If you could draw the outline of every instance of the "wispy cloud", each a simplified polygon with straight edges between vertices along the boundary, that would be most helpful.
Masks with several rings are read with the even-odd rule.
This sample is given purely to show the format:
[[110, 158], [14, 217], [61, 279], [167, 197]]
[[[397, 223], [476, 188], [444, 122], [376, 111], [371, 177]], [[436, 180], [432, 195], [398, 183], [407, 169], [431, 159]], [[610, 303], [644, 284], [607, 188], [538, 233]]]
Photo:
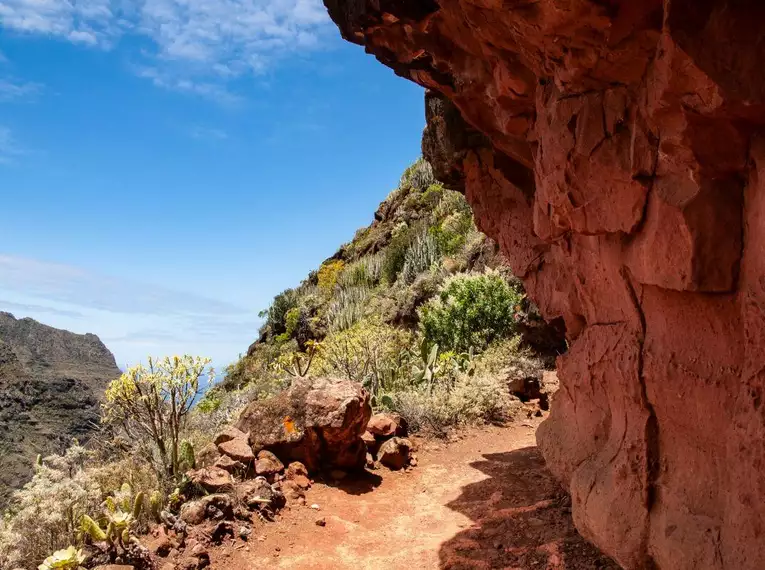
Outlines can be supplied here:
[[149, 39], [149, 47], [133, 55], [133, 59], [142, 63], [135, 68], [140, 75], [149, 79], [160, 87], [193, 94], [228, 104], [232, 100], [224, 84], [232, 79], [248, 74], [258, 74], [269, 68], [274, 61], [294, 53], [315, 49], [328, 29], [328, 18], [321, 0], [76, 0], [0, 0], [0, 25], [15, 32], [50, 36], [75, 43], [110, 48], [125, 34]]
[[10, 78], [0, 78], [0, 102], [6, 102], [22, 100], [28, 101], [35, 98], [40, 92], [43, 86], [37, 83], [22, 81]]
[[18, 143], [15, 139], [10, 128], [0, 125], [0, 165], [5, 164], [11, 164], [15, 162], [17, 158], [25, 153], [25, 151]]
[[116, 278], [68, 265], [0, 254], [0, 310], [7, 310], [19, 317], [29, 316], [51, 325], [79, 332], [92, 332], [98, 334], [114, 352], [120, 365], [138, 362], [149, 354], [195, 353], [210, 356], [219, 364], [227, 364], [255, 338], [260, 320], [254, 311], [223, 300], [142, 282]]
[[143, 283], [92, 273], [73, 266], [46, 262], [14, 256], [0, 255], [0, 289], [23, 291], [28, 294], [56, 301], [85, 306], [93, 309], [138, 314], [193, 314], [240, 315], [245, 309], [223, 301]]
[[33, 313], [39, 313], [55, 315], [80, 319], [84, 316], [82, 312], [53, 307], [44, 305], [29, 303], [19, 303], [0, 299], [0, 311], [3, 311], [25, 315]]

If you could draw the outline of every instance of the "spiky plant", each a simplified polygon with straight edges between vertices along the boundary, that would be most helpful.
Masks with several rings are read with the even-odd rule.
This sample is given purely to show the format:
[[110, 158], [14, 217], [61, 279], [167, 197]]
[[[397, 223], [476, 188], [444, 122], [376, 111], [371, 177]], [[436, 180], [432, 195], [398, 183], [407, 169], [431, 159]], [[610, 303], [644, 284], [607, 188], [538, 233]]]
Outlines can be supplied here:
[[430, 269], [434, 264], [438, 263], [441, 257], [438, 243], [435, 237], [427, 233], [416, 237], [411, 245], [407, 250], [405, 254], [403, 267], [401, 271], [400, 277], [406, 284], [410, 284], [414, 282], [418, 275]]

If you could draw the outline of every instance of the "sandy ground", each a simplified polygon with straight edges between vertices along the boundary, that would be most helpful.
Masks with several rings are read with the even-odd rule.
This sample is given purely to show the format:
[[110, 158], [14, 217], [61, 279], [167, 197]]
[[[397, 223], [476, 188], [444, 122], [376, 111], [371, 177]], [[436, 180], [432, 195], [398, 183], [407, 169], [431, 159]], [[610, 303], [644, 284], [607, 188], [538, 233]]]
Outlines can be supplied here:
[[[239, 539], [210, 550], [213, 570], [235, 570], [277, 568], [296, 570], [439, 569], [529, 569], [568, 570], [617, 569], [616, 565], [583, 540], [573, 528], [568, 500], [546, 470], [533, 438], [536, 423], [466, 432], [456, 443], [419, 442], [418, 466], [410, 472], [373, 471], [364, 479], [329, 485], [317, 482], [308, 493], [306, 506], [296, 506], [284, 511], [276, 523], [257, 525], [247, 543]], [[322, 517], [326, 526], [315, 524]], [[317, 503], [319, 510], [309, 508]]]

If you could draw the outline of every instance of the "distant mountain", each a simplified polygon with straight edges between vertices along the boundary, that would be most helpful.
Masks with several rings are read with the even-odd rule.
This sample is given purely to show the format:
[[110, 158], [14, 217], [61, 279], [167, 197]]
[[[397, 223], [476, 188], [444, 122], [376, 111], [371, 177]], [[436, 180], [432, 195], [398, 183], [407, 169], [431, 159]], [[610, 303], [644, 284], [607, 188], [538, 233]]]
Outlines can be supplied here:
[[29, 318], [17, 319], [9, 313], [0, 312], [0, 504], [4, 501], [11, 490], [22, 485], [30, 477], [34, 460], [38, 453], [45, 454], [64, 449], [73, 438], [86, 439], [99, 418], [99, 408], [107, 384], [121, 374], [114, 357], [98, 337], [92, 334], [81, 335], [49, 327]]

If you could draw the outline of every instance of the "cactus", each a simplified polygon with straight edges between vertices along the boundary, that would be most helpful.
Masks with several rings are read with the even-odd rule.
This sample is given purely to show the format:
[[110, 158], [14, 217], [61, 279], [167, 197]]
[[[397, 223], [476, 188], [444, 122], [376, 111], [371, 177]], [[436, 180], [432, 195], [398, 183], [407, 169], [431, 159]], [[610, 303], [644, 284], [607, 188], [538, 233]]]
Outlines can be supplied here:
[[155, 490], [151, 495], [149, 499], [150, 512], [155, 522], [160, 523], [161, 521], [161, 513], [163, 505], [163, 497], [159, 490]]
[[180, 447], [180, 456], [182, 468], [183, 471], [187, 471], [196, 468], [196, 464], [195, 451], [193, 446], [188, 440], [182, 440]]
[[95, 542], [103, 542], [107, 541], [107, 534], [92, 518], [87, 515], [83, 515], [81, 519], [80, 527], [83, 533], [89, 536]]
[[84, 553], [73, 546], [70, 546], [66, 549], [60, 550], [55, 552], [44, 560], [43, 563], [38, 566], [38, 570], [76, 570], [80, 568], [85, 559]]
[[104, 502], [104, 519], [107, 524], [106, 531], [93, 519], [87, 515], [82, 516], [80, 522], [80, 529], [82, 533], [88, 535], [95, 542], [105, 542], [111, 547], [119, 546], [124, 549], [127, 544], [133, 540], [131, 531], [142, 511], [145, 500], [145, 494], [140, 492], [133, 496], [132, 487], [126, 482], [117, 493], [106, 498]]
[[439, 347], [438, 344], [433, 345], [429, 352], [424, 341], [421, 346], [421, 357], [422, 359], [421, 366], [413, 366], [413, 372], [418, 383], [426, 382], [431, 389], [436, 376], [440, 373], [440, 368], [437, 364], [437, 360]]

